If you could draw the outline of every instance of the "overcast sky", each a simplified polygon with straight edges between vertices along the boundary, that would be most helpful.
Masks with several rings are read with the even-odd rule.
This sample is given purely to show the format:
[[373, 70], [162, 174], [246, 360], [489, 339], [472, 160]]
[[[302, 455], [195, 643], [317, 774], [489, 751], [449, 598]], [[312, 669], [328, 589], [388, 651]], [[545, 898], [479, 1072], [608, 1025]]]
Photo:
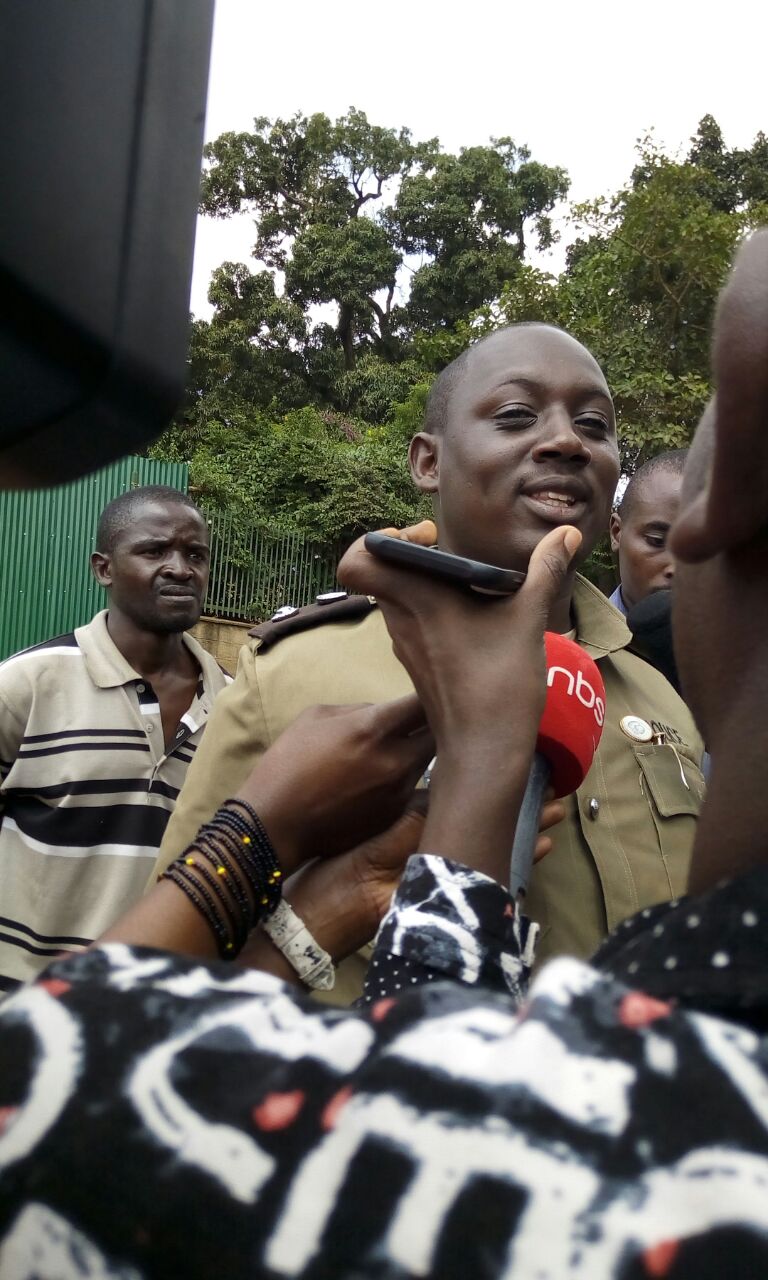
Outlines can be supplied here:
[[[288, 5], [262, 0], [217, 0], [206, 127], [208, 140], [227, 130], [248, 130], [254, 117], [323, 111], [335, 118], [353, 104], [378, 125], [410, 128], [415, 140], [437, 135], [446, 149], [482, 144], [492, 136], [509, 135], [542, 162], [563, 165], [571, 175], [571, 198], [580, 200], [618, 189], [632, 170], [635, 140], [653, 128], [659, 141], [674, 150], [684, 149], [701, 116], [711, 112], [720, 123], [728, 146], [749, 145], [760, 128], [768, 133], [768, 98], [765, 67], [768, 9], [763, 0], [731, 0], [727, 5], [698, 0], [646, 0], [642, 6], [621, 0], [549, 0], [549, 4], [475, 0], [470, 4], [432, 0], [319, 0], [293, 0]], [[199, 218], [191, 307], [196, 315], [209, 315], [206, 295], [211, 271], [224, 260], [248, 261], [254, 237], [252, 219], [243, 217], [224, 221]], [[554, 253], [549, 269], [558, 270], [561, 256]]]

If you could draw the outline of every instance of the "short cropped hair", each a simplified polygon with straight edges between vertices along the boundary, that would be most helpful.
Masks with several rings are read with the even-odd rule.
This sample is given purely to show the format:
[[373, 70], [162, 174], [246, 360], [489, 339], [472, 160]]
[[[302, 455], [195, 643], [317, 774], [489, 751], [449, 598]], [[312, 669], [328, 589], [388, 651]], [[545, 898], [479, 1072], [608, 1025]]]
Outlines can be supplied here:
[[618, 515], [625, 520], [630, 515], [632, 507], [643, 485], [657, 473], [663, 471], [682, 475], [688, 453], [688, 448], [665, 451], [654, 456], [641, 465], [631, 478], [625, 490], [618, 507]]
[[458, 383], [463, 375], [475, 352], [487, 342], [506, 330], [515, 330], [533, 327], [561, 330], [556, 326], [538, 321], [523, 321], [489, 333], [471, 345], [442, 370], [433, 383], [427, 398], [423, 430], [430, 434], [439, 434], [444, 428], [448, 420], [450, 403]]
[[205, 518], [190, 497], [180, 490], [164, 485], [149, 485], [128, 490], [110, 501], [100, 514], [96, 532], [96, 550], [102, 553], [111, 553], [124, 530], [135, 520], [141, 508], [151, 503], [170, 503], [185, 507], [197, 513], [205, 523]]

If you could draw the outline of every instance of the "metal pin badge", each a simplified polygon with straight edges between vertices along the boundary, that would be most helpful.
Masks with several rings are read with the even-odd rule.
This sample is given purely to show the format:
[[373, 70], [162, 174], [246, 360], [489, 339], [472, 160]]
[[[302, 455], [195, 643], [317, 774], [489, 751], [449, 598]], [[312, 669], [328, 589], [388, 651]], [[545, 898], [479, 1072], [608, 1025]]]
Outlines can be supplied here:
[[653, 738], [653, 731], [650, 724], [638, 716], [629, 715], [623, 717], [620, 721], [620, 728], [625, 735], [632, 740], [638, 742], [650, 742]]
[[289, 618], [300, 612], [298, 608], [290, 605], [286, 605], [281, 607], [271, 616], [270, 621], [274, 622]]

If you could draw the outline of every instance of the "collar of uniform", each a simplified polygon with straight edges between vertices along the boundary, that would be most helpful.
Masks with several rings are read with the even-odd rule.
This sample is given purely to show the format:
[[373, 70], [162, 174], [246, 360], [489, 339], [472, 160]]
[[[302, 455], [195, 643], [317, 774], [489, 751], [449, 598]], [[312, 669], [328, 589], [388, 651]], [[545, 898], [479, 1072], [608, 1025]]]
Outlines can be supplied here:
[[609, 602], [602, 592], [581, 575], [576, 575], [572, 601], [578, 643], [592, 658], [600, 658], [624, 648], [631, 642], [632, 636], [624, 618]]
[[[84, 657], [89, 675], [97, 688], [113, 688], [144, 679], [128, 662], [112, 640], [106, 624], [107, 610], [102, 610], [88, 624], [75, 630], [75, 637]], [[215, 661], [192, 637], [185, 633], [183, 640], [201, 669], [204, 687], [209, 683], [205, 678], [211, 664], [215, 665]]]

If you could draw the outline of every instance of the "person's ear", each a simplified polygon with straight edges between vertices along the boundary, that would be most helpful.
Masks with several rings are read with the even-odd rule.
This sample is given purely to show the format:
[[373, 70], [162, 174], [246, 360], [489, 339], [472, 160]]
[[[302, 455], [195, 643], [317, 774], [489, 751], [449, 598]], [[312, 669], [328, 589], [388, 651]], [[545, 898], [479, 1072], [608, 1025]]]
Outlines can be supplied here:
[[92, 572], [98, 584], [104, 588], [108, 588], [112, 586], [111, 563], [111, 559], [109, 555], [94, 550], [91, 556], [90, 560]]
[[618, 551], [620, 542], [621, 526], [621, 517], [617, 511], [613, 511], [610, 518], [609, 527], [610, 546], [611, 550], [615, 555]]
[[440, 437], [421, 431], [415, 435], [411, 441], [409, 448], [408, 458], [411, 475], [415, 484], [422, 492], [436, 494], [439, 489], [439, 479], [441, 444]]
[[684, 560], [699, 561], [749, 543], [768, 526], [768, 230], [754, 233], [739, 249], [731, 275], [720, 296], [715, 317], [712, 364], [717, 393], [706, 409], [696, 434], [703, 432], [710, 446], [709, 470], [697, 495], [687, 504], [682, 504], [672, 540], [674, 554]]

